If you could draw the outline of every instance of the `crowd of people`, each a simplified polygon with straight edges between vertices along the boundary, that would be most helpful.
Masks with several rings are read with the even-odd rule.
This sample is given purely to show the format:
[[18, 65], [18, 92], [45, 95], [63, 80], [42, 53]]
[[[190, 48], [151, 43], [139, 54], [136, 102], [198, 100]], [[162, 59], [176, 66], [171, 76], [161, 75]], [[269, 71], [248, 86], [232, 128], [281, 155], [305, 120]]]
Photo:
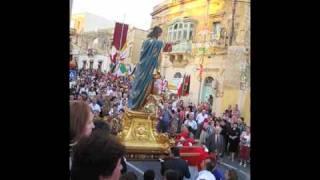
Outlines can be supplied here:
[[98, 71], [94, 70], [80, 70], [79, 75], [77, 80], [70, 83], [70, 100], [73, 101], [75, 100], [84, 101], [89, 104], [90, 108], [94, 115], [94, 120], [98, 120], [101, 119], [107, 121], [111, 126], [112, 130], [111, 134], [117, 135], [122, 129], [121, 125], [122, 125], [121, 121], [124, 114], [124, 110], [127, 105], [128, 101], [128, 90], [130, 86], [130, 76], [122, 76], [118, 77], [110, 73], [102, 73]]
[[[111, 73], [104, 73], [94, 70], [79, 70], [77, 80], [70, 82], [70, 160], [71, 180], [98, 179], [111, 179], [115, 180], [122, 179], [137, 179], [137, 176], [132, 172], [127, 172], [125, 156], [125, 148], [122, 144], [118, 142], [115, 136], [122, 130], [122, 118], [128, 103], [128, 96], [130, 89], [132, 77], [129, 75], [119, 77]], [[237, 157], [241, 166], [246, 167], [249, 162], [250, 146], [250, 127], [246, 125], [237, 104], [232, 108], [230, 105], [219, 118], [211, 108], [212, 103], [210, 99], [206, 102], [196, 105], [190, 102], [186, 104], [182, 99], [175, 97], [171, 99], [165, 99], [159, 107], [157, 112], [158, 120], [158, 124], [157, 128], [159, 132], [166, 133], [177, 140], [177, 146], [171, 149], [172, 163], [166, 160], [161, 163], [161, 173], [166, 180], [175, 179], [190, 178], [190, 174], [187, 163], [179, 157], [179, 147], [199, 145], [207, 148], [210, 153], [215, 153], [218, 157], [229, 156], [233, 162]], [[217, 158], [208, 157], [203, 159], [199, 173], [198, 179], [236, 179], [236, 172], [231, 169], [223, 173], [217, 169]], [[155, 178], [155, 171], [151, 169], [144, 172], [144, 179], [150, 180]]]
[[[230, 106], [226, 109], [221, 117], [217, 116], [211, 109], [210, 102], [204, 102], [196, 106], [191, 103], [185, 106], [183, 100], [175, 99], [164, 103], [164, 107], [159, 110], [159, 132], [168, 133], [172, 137], [183, 137], [184, 143], [177, 143], [181, 146], [185, 145], [188, 146], [195, 144], [195, 139], [199, 140], [198, 144], [204, 145], [210, 152], [214, 152], [220, 157], [227, 155], [230, 157], [231, 161], [235, 161], [235, 158], [238, 157], [241, 166], [246, 167], [249, 162], [250, 144], [250, 127], [245, 122], [243, 116], [242, 118], [237, 103], [233, 108]], [[185, 138], [189, 139], [186, 144]]]

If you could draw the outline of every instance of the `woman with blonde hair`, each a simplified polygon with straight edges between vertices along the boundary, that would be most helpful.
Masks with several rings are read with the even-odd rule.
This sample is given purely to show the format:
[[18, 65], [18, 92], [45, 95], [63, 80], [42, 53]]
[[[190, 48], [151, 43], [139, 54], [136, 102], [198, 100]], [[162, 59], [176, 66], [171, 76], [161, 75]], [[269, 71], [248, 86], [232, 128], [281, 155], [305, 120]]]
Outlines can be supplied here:
[[94, 129], [93, 119], [94, 115], [91, 110], [89, 105], [85, 102], [81, 101], [71, 101], [70, 104], [70, 139], [71, 143], [76, 143], [81, 137], [88, 136], [91, 134], [93, 127]]
[[89, 106], [86, 102], [82, 101], [70, 101], [70, 156], [71, 154], [70, 161], [70, 169], [71, 167], [72, 149], [77, 143], [81, 138], [90, 136], [93, 128], [94, 128], [93, 120], [94, 116]]

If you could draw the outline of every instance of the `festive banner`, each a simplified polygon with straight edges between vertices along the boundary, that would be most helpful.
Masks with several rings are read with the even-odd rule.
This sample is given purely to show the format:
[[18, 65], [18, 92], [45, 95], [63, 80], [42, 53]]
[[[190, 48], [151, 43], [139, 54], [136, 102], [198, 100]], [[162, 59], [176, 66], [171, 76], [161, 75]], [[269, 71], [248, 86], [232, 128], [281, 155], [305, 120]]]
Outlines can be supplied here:
[[183, 85], [182, 96], [188, 96], [189, 95], [190, 83], [190, 75], [187, 75], [185, 78]]
[[185, 74], [182, 79], [182, 82], [179, 86], [177, 95], [179, 96], [177, 97], [183, 96], [183, 91], [186, 78]]
[[113, 40], [113, 45], [117, 50], [121, 50], [122, 48], [125, 44], [127, 36], [128, 26], [127, 24], [119, 23], [117, 21], [114, 29]]

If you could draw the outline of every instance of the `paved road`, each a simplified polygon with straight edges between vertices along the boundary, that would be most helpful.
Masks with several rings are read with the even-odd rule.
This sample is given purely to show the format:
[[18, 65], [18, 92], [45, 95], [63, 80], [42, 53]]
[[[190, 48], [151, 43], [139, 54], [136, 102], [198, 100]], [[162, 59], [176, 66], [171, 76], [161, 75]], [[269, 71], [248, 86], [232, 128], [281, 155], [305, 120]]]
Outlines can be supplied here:
[[[143, 180], [143, 172], [149, 169], [153, 169], [155, 171], [157, 180], [163, 180], [161, 179], [160, 170], [160, 162], [156, 161], [129, 161], [127, 167], [128, 165], [128, 171], [132, 171], [136, 173], [138, 177], [139, 180]], [[232, 162], [226, 158], [223, 158], [219, 165], [219, 167], [223, 172], [227, 169], [233, 168], [234, 169], [238, 172], [239, 180], [250, 180], [250, 165], [245, 168], [240, 166], [239, 165], [238, 161]], [[193, 176], [196, 176], [197, 172], [196, 173], [195, 169], [191, 168], [190, 171]], [[191, 178], [191, 180], [193, 180], [196, 178]]]

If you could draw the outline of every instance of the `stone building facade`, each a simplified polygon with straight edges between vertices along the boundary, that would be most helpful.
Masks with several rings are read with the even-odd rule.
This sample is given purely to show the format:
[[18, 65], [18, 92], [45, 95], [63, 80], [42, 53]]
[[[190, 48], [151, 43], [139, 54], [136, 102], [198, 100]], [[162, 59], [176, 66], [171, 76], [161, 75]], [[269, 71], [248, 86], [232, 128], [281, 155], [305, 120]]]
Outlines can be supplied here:
[[129, 54], [128, 52], [128, 57], [126, 60], [127, 63], [133, 65], [137, 64], [139, 62], [141, 47], [143, 42], [147, 37], [148, 32], [144, 30], [133, 27], [132, 27], [128, 29], [127, 40], [128, 48]]
[[[191, 102], [196, 103], [206, 101], [211, 94], [214, 97], [213, 110], [219, 115], [230, 105], [238, 104], [242, 115], [245, 119], [245, 121], [250, 122], [250, 0], [245, 0], [241, 1], [235, 0], [165, 0], [164, 2], [154, 7], [152, 14], [152, 27], [156, 25], [160, 26], [164, 30], [161, 39], [165, 42], [173, 43], [172, 52], [161, 53], [161, 72], [170, 82], [181, 77], [185, 74], [191, 75], [191, 91], [189, 96], [182, 98], [187, 102]], [[200, 64], [202, 64], [203, 69], [202, 78], [199, 74]]]
[[110, 61], [109, 54], [109, 50], [111, 47], [112, 38], [112, 34], [110, 33], [111, 29], [100, 29], [100, 30], [88, 32], [84, 32], [79, 34], [77, 34], [75, 30], [72, 31], [73, 33], [71, 40], [71, 46], [72, 50], [71, 53], [76, 62], [79, 69], [83, 68], [86, 69], [99, 69], [102, 71], [107, 72], [109, 68]]

